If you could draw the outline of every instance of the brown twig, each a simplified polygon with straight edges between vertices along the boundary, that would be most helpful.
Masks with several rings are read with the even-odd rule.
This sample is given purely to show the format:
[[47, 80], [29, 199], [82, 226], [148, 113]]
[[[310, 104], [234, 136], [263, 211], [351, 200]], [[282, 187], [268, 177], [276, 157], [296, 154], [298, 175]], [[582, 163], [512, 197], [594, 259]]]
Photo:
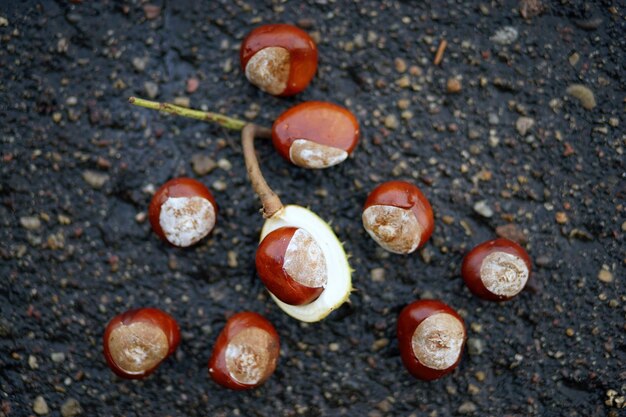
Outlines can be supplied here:
[[266, 219], [271, 217], [283, 208], [283, 205], [275, 192], [269, 187], [262, 174], [255, 151], [254, 144], [255, 137], [267, 138], [271, 138], [271, 130], [254, 124], [248, 124], [243, 127], [241, 135], [244, 158], [249, 178], [255, 192], [261, 200], [263, 207], [263, 215]]
[[443, 56], [444, 53], [447, 46], [447, 42], [446, 40], [442, 40], [438, 47], [433, 63], [434, 65], [438, 66], [442, 62]]

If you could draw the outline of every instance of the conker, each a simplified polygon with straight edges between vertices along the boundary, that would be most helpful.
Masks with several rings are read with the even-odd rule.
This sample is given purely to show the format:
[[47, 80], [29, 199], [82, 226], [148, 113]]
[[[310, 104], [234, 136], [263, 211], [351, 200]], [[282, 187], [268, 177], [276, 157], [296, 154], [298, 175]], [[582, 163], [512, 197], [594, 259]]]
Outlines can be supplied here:
[[269, 291], [282, 301], [291, 305], [299, 305], [308, 304], [318, 298], [327, 282], [328, 278], [327, 263], [322, 250], [311, 234], [302, 228], [292, 227], [281, 227], [268, 234], [259, 245], [256, 255], [256, 269], [261, 279]]
[[174, 353], [180, 341], [180, 334], [178, 325], [173, 317], [157, 308], [142, 308], [130, 310], [116, 316], [108, 323], [103, 338], [104, 355], [107, 362], [112, 371], [122, 378], [137, 379], [145, 377], [152, 373], [167, 357]]
[[378, 186], [370, 193], [365, 203], [362, 215], [363, 226], [370, 236], [382, 247], [391, 252], [401, 254], [409, 254], [425, 244], [432, 234], [434, 227], [433, 211], [428, 200], [415, 185], [402, 181], [389, 181]]
[[280, 349], [279, 342], [279, 337], [273, 325], [266, 319], [257, 313], [249, 312], [242, 312], [234, 315], [228, 319], [224, 328], [218, 337], [208, 364], [210, 377], [219, 384], [227, 388], [235, 390], [242, 390], [254, 388], [265, 382], [274, 373], [277, 363]]
[[309, 101], [292, 107], [283, 113], [275, 120], [272, 130], [272, 138], [274, 146], [281, 156], [296, 165], [305, 168], [319, 169], [333, 166], [342, 162], [351, 154], [359, 139], [359, 126], [355, 116], [348, 109], [332, 103], [316, 101]]
[[484, 299], [494, 301], [504, 301], [513, 298], [523, 290], [529, 278], [531, 271], [531, 261], [527, 252], [518, 244], [508, 239], [500, 238], [493, 240], [487, 241], [475, 247], [465, 256], [462, 266], [462, 276], [468, 288], [476, 295]]
[[290, 96], [298, 93], [306, 88], [314, 76], [317, 70], [318, 54], [317, 48], [311, 37], [305, 32], [294, 26], [286, 24], [270, 24], [261, 26], [251, 31], [242, 42], [240, 53], [241, 67], [249, 81], [263, 91], [276, 96]]
[[453, 371], [459, 364], [466, 338], [466, 331], [463, 319], [454, 310], [444, 303], [438, 300], [419, 300], [408, 305], [400, 313], [397, 325], [397, 332], [401, 357], [403, 363], [406, 368], [414, 377], [424, 380], [432, 380], [437, 379]]
[[149, 219], [155, 233], [160, 237], [174, 246], [183, 247], [191, 246], [209, 234], [215, 226], [217, 211], [217, 206], [211, 192], [199, 181], [189, 178], [177, 178], [169, 181], [159, 188], [152, 198], [149, 208]]

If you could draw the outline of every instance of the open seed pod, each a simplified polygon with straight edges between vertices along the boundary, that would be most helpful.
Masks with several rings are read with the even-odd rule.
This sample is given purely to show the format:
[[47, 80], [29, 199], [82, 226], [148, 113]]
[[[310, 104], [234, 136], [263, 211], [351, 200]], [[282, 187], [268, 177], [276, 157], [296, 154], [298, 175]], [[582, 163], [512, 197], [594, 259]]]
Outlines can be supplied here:
[[296, 94], [306, 88], [316, 73], [318, 57], [317, 47], [311, 37], [304, 31], [294, 26], [286, 24], [271, 24], [261, 26], [251, 31], [242, 42], [240, 53], [241, 66], [248, 80], [263, 91], [276, 96], [288, 96]]
[[312, 169], [322, 169], [336, 165], [344, 161], [351, 154], [358, 142], [360, 133], [357, 119], [350, 111], [343, 107], [332, 103], [316, 101], [308, 101], [292, 107], [280, 115], [275, 121], [272, 128], [272, 138], [274, 146], [281, 156], [297, 166]]
[[[351, 270], [343, 247], [329, 225], [311, 211], [296, 205], [287, 205], [266, 220], [261, 233], [260, 251], [267, 245], [283, 242], [287, 256], [282, 256], [282, 263], [264, 256], [260, 260], [257, 254], [257, 270], [277, 305], [288, 315], [305, 322], [315, 322], [324, 318], [347, 300], [351, 291]], [[265, 262], [272, 263], [272, 267], [266, 267], [260, 264]], [[294, 243], [294, 237], [300, 241]], [[304, 236], [299, 239], [297, 234]], [[283, 232], [288, 228], [288, 234]]]

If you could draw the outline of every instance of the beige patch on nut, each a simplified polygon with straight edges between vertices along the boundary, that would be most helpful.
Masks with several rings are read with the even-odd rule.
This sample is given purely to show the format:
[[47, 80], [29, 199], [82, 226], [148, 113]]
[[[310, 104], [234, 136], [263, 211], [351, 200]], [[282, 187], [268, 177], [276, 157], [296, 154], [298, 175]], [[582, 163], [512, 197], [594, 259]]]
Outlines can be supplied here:
[[236, 334], [230, 341], [226, 349], [225, 355], [227, 371], [234, 380], [242, 384], [251, 385], [260, 383], [269, 377], [275, 368], [278, 354], [275, 340], [265, 331], [256, 327], [252, 327], [243, 330]]
[[460, 355], [465, 336], [463, 324], [455, 317], [446, 313], [437, 313], [423, 320], [417, 327], [412, 337], [412, 349], [414, 354], [420, 363], [432, 369], [443, 370], [448, 368], [455, 364]]
[[140, 374], [157, 366], [167, 355], [169, 348], [168, 340], [164, 332], [158, 326], [143, 322], [137, 322], [127, 325], [121, 324], [111, 331], [108, 342], [109, 351], [112, 358], [116, 365], [124, 371], [130, 374]]
[[162, 229], [168, 241], [174, 245], [181, 247], [191, 246], [203, 238], [213, 229], [216, 219], [215, 210], [210, 201], [204, 198], [195, 196], [196, 197], [169, 197], [162, 205], [159, 220]]
[[492, 252], [483, 259], [480, 269], [480, 277], [485, 287], [494, 294], [507, 297], [511, 297], [517, 295], [525, 286], [529, 277], [529, 271], [527, 266], [523, 260], [519, 257], [505, 252]]
[[304, 168], [321, 169], [330, 167], [338, 164], [346, 160], [349, 154], [345, 150], [330, 146], [324, 145], [305, 139], [296, 139], [291, 145], [289, 152], [290, 160], [296, 165]]
[[327, 268], [326, 259], [321, 248], [310, 233], [300, 228], [296, 230], [289, 243], [284, 257], [283, 268], [288, 275], [297, 282], [307, 287], [317, 288], [325, 286], [327, 282]]
[[364, 210], [362, 217], [363, 224], [365, 229], [374, 240], [383, 248], [391, 252], [401, 254], [407, 254], [416, 250], [420, 243], [423, 230], [412, 210], [386, 205], [373, 205]]
[[245, 71], [246, 77], [251, 83], [267, 93], [274, 95], [279, 95], [286, 89], [290, 71], [290, 54], [287, 49], [280, 47], [267, 47], [255, 53], [249, 60], [246, 66]]

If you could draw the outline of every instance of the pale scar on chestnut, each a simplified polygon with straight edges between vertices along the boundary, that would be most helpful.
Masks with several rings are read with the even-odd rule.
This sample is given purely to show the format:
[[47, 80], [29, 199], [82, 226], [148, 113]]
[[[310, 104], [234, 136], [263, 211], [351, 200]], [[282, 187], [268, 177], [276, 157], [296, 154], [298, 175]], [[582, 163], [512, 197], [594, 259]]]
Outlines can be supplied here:
[[327, 266], [325, 257], [321, 248], [310, 233], [303, 229], [298, 229], [293, 235], [285, 253], [283, 266], [284, 270], [292, 279], [301, 284], [308, 287], [317, 288], [325, 286], [327, 282]]
[[138, 322], [127, 325], [121, 324], [110, 332], [108, 343], [109, 351], [116, 365], [121, 369], [130, 374], [135, 374], [144, 372], [153, 368], [161, 362], [167, 355], [169, 348], [168, 340], [164, 332], [158, 326], [143, 322]]
[[364, 210], [362, 217], [363, 223], [366, 230], [375, 241], [386, 250], [396, 253], [405, 254], [413, 252], [419, 246], [423, 229], [412, 211], [393, 206], [381, 205], [373, 205]]
[[420, 362], [429, 368], [441, 370], [448, 368], [456, 363], [459, 356], [465, 335], [464, 329], [462, 324], [458, 319], [451, 315], [446, 313], [437, 313], [423, 320], [417, 327], [411, 339], [413, 353]]
[[496, 295], [507, 296], [513, 296], [519, 293], [525, 286], [529, 276], [529, 271], [527, 266], [520, 257], [504, 252], [493, 252], [486, 256], [481, 263], [480, 272], [480, 276], [483, 283], [488, 290]]
[[280, 94], [286, 89], [291, 66], [290, 59], [290, 54], [287, 49], [280, 47], [266, 47], [255, 53], [249, 60], [245, 69], [245, 73], [248, 80], [253, 84], [262, 90], [270, 94], [276, 95]]
[[251, 385], [264, 381], [275, 369], [277, 357], [277, 346], [275, 340], [265, 331], [256, 327], [252, 327], [243, 330], [236, 334], [230, 341], [226, 349], [225, 355], [227, 371], [234, 380], [242, 384]]
[[168, 241], [177, 246], [189, 246], [197, 242], [209, 233], [213, 228], [215, 224], [215, 210], [211, 202], [204, 198], [195, 196], [193, 197], [170, 197], [162, 204], [159, 218], [159, 222], [164, 233]]
[[290, 159], [295, 165], [306, 168], [313, 168], [317, 169], [326, 168], [336, 165], [344, 161], [348, 156], [348, 152], [342, 149], [317, 143], [306, 139], [296, 139], [291, 145], [289, 152]]

